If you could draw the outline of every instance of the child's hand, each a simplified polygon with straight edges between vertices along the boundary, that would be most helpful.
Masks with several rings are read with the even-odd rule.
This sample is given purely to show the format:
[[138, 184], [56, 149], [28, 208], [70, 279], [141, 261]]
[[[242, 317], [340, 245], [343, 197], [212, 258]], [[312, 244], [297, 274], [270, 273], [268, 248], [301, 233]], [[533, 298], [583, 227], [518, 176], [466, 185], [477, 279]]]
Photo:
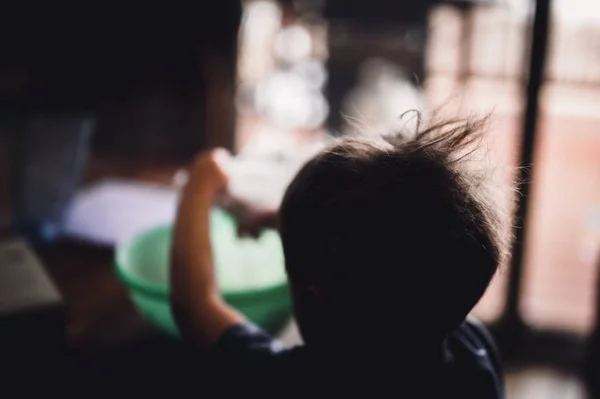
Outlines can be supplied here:
[[238, 234], [241, 238], [249, 236], [255, 238], [259, 237], [263, 230], [276, 228], [278, 223], [278, 211], [274, 209], [259, 207], [241, 199], [234, 197], [229, 193], [225, 193], [220, 202], [220, 206], [227, 210], [236, 220], [238, 224]]
[[230, 155], [228, 151], [221, 148], [217, 148], [200, 154], [196, 159], [191, 167], [186, 187], [186, 191], [191, 191], [195, 194], [201, 194], [209, 196], [213, 198], [218, 194], [224, 190], [227, 185], [229, 179], [227, 171], [227, 166], [230, 160]]
[[271, 210], [264, 210], [249, 208], [247, 213], [238, 219], [238, 234], [241, 236], [250, 236], [254, 238], [258, 238], [263, 230], [276, 228], [278, 223], [278, 215], [277, 211]]

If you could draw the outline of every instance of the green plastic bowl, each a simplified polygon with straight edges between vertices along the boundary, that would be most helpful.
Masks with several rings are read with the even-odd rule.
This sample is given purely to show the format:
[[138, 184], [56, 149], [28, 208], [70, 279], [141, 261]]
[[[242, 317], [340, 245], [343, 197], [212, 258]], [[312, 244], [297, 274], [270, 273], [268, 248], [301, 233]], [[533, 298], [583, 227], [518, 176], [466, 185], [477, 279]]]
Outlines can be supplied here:
[[[236, 223], [230, 215], [219, 209], [214, 209], [211, 214], [211, 235], [218, 285], [226, 302], [239, 311], [256, 324], [273, 333], [278, 332], [289, 319], [291, 314], [289, 291], [284, 269], [282, 248], [278, 235], [275, 231], [264, 232], [258, 240], [237, 238]], [[133, 302], [143, 317], [153, 324], [173, 335], [178, 336], [178, 331], [170, 310], [169, 297], [169, 257], [172, 233], [172, 226], [162, 226], [140, 234], [127, 243], [118, 247], [115, 256], [116, 270], [119, 277], [126, 285]]]

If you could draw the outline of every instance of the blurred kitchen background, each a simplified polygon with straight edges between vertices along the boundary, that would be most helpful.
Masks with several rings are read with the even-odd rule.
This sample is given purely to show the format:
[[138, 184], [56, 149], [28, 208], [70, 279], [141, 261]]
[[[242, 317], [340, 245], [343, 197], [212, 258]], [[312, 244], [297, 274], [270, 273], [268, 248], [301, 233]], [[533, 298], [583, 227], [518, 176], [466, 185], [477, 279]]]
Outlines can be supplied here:
[[[6, 244], [0, 260], [12, 263], [13, 236], [24, 237], [58, 295], [43, 296], [60, 314], [51, 328], [63, 331], [67, 349], [91, 357], [131, 345], [154, 330], [136, 312], [111, 263], [115, 247], [143, 231], [171, 221], [177, 189], [185, 179], [185, 168], [200, 149], [223, 145], [239, 155], [231, 187], [239, 195], [275, 207], [284, 188], [302, 162], [332, 137], [360, 131], [374, 134], [415, 130], [416, 111], [440, 117], [491, 113], [486, 159], [500, 183], [521, 182], [519, 195], [508, 189], [497, 194], [514, 209], [517, 241], [513, 261], [506, 265], [474, 312], [495, 333], [508, 369], [508, 398], [569, 398], [600, 397], [600, 296], [597, 272], [600, 260], [600, 80], [600, 4], [595, 0], [290, 0], [215, 1], [209, 13], [200, 7], [172, 14], [149, 10], [130, 31], [128, 13], [110, 17], [110, 34], [95, 22], [70, 20], [60, 25], [35, 16], [14, 20], [49, 29], [44, 37], [22, 33], [12, 20], [4, 30], [21, 39], [8, 44], [0, 57], [0, 224]], [[298, 342], [297, 332], [289, 328], [282, 333], [288, 342]]]

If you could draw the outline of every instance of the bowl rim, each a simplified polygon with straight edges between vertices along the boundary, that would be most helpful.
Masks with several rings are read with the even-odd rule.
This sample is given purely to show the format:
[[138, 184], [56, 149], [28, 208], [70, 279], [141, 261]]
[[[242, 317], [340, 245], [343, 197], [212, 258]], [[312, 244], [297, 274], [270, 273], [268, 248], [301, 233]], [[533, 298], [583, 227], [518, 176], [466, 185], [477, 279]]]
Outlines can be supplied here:
[[[116, 274], [120, 280], [124, 282], [127, 288], [154, 297], [165, 299], [170, 296], [168, 288], [149, 283], [127, 272], [125, 265], [125, 259], [126, 255], [136, 243], [150, 235], [162, 233], [163, 231], [172, 230], [173, 224], [166, 224], [149, 229], [136, 235], [131, 239], [121, 244], [117, 245], [114, 256], [115, 270]], [[281, 282], [257, 288], [240, 291], [221, 291], [221, 295], [230, 299], [241, 298], [258, 294], [265, 294], [270, 292], [288, 288], [288, 281], [287, 278]]]

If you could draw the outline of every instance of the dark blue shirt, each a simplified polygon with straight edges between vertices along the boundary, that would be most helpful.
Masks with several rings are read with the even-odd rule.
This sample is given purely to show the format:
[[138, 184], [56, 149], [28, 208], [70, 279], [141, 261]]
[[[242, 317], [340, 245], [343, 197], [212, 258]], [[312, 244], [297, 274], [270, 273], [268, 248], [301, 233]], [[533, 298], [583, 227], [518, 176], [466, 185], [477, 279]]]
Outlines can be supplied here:
[[[220, 371], [227, 375], [224, 391], [239, 391], [269, 396], [279, 392], [283, 397], [313, 395], [344, 395], [366, 393], [370, 395], [383, 393], [387, 396], [418, 398], [427, 397], [497, 399], [504, 398], [504, 381], [498, 354], [491, 336], [481, 324], [469, 319], [446, 337], [439, 351], [422, 350], [423, 355], [419, 356], [420, 347], [410, 349], [411, 356], [386, 352], [385, 347], [378, 343], [378, 352], [366, 359], [351, 347], [341, 356], [332, 356], [316, 352], [306, 345], [288, 349], [253, 324], [240, 324], [229, 329], [220, 340], [213, 353], [217, 363], [224, 368]], [[438, 352], [439, 357], [429, 355]]]

